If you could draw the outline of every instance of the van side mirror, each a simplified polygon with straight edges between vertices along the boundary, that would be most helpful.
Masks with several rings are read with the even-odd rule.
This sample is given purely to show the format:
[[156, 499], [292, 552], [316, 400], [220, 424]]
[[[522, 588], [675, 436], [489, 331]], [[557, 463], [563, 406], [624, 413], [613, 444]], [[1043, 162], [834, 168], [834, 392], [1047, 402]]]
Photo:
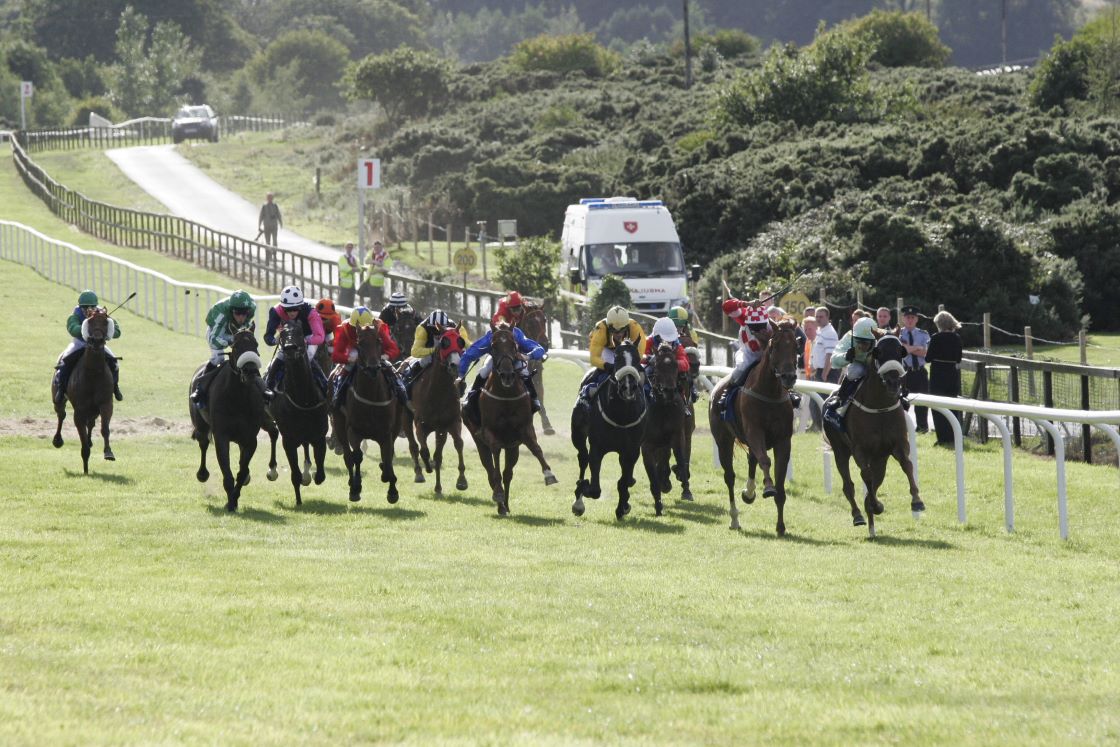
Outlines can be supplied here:
[[702, 267], [698, 264], [693, 264], [689, 266], [689, 280], [693, 282], [697, 282], [700, 278]]
[[577, 268], [570, 268], [569, 271], [569, 282], [573, 285], [580, 285], [582, 281], [580, 270]]

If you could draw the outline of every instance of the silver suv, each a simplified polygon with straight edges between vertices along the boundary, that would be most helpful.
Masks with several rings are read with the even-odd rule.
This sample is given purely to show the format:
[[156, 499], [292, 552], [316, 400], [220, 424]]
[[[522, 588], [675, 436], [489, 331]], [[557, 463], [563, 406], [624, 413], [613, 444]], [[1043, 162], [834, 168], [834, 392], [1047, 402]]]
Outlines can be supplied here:
[[212, 142], [218, 142], [219, 138], [218, 119], [212, 108], [207, 105], [198, 105], [196, 106], [185, 106], [179, 109], [172, 119], [172, 134], [173, 142], [177, 144], [186, 139], [206, 139]]

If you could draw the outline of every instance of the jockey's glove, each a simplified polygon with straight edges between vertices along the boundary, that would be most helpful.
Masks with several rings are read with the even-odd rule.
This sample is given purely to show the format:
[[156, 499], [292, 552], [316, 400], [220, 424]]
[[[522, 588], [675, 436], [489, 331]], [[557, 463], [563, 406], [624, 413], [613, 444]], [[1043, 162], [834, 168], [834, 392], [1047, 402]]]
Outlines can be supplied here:
[[351, 349], [348, 354], [348, 362], [352, 364], [356, 362], [358, 358], [358, 351], [355, 349]]
[[845, 354], [845, 359], [849, 362], [854, 361], [856, 352], [854, 347], [848, 349]]

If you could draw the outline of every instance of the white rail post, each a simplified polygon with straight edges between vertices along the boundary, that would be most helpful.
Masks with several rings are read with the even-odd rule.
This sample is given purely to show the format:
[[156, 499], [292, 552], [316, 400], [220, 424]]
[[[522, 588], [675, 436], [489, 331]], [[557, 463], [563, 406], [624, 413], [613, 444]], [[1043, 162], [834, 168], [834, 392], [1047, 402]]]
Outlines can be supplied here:
[[1065, 456], [1064, 439], [1056, 427], [1048, 421], [1035, 418], [1027, 418], [1046, 431], [1052, 438], [1054, 442], [1057, 478], [1059, 525], [1060, 537], [1064, 540], [1068, 539], [1068, 519], [1066, 485], [1065, 468]]
[[[1012, 533], [1014, 529], [1014, 506], [1012, 476], [1012, 452], [1013, 446], [1010, 432], [1006, 425], [1001, 417], [985, 413], [977, 413], [982, 417], [993, 423], [1000, 433], [1003, 447], [1004, 481], [1005, 527], [1008, 533]], [[951, 413], [943, 412], [948, 417], [952, 417]]]

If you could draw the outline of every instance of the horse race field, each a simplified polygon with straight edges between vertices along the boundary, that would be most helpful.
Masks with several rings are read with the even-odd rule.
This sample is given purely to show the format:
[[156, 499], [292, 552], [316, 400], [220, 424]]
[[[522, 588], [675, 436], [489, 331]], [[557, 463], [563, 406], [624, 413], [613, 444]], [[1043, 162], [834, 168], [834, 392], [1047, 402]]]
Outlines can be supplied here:
[[[613, 486], [580, 520], [572, 516], [573, 450], [561, 433], [543, 442], [562, 484], [546, 489], [533, 460], [523, 455], [515, 478], [509, 518], [497, 518], [473, 450], [468, 455], [470, 490], [437, 497], [430, 482], [415, 486], [400, 458], [402, 501], [391, 507], [373, 478], [360, 504], [348, 503], [341, 459], [330, 454], [327, 483], [305, 489], [303, 509], [295, 509], [287, 474], [267, 483], [260, 451], [237, 515], [226, 515], [219, 482], [196, 483], [197, 449], [188, 436], [185, 393], [191, 371], [204, 357], [204, 344], [121, 312], [124, 402], [116, 407], [115, 463], [101, 461], [99, 445], [84, 477], [72, 426], [63, 450], [52, 449], [48, 380], [75, 294], [10, 263], [0, 265], [14, 319], [0, 328], [0, 454], [0, 744], [198, 743], [637, 744], [1035, 744], [1120, 742], [1120, 520], [1115, 467], [1069, 465], [1071, 541], [1058, 539], [1053, 462], [1024, 455], [1015, 457], [1017, 532], [1002, 530], [1001, 461], [995, 448], [972, 446], [966, 456], [970, 522], [957, 524], [951, 454], [921, 441], [920, 477], [929, 511], [915, 524], [898, 470], [890, 472], [876, 541], [852, 525], [842, 497], [822, 491], [819, 439], [797, 436], [786, 539], [774, 538], [774, 507], [764, 499], [743, 510], [743, 532], [729, 532], [726, 501], [706, 433], [697, 435], [693, 505], [669, 499], [666, 517], [655, 518], [640, 476], [633, 513], [621, 524], [613, 519]], [[580, 371], [556, 360], [547, 365], [548, 403], [563, 424]]]

